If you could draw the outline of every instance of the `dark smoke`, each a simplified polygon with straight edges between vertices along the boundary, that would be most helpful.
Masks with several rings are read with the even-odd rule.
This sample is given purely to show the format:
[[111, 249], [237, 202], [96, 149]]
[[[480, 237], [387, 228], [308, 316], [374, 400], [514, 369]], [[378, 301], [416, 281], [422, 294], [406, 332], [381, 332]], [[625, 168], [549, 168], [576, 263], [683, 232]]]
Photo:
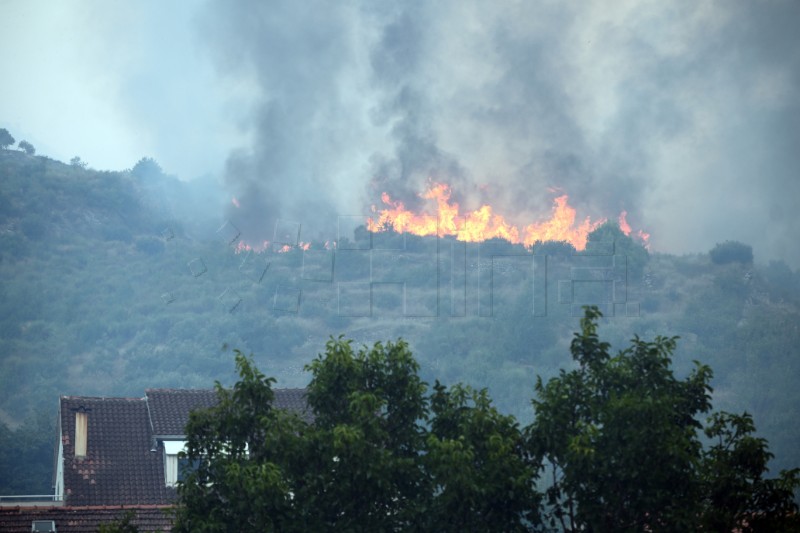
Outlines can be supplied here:
[[475, 208], [487, 200], [521, 225], [547, 216], [555, 190], [566, 192], [581, 216], [614, 218], [625, 209], [632, 224], [652, 232], [654, 248], [672, 252], [706, 251], [716, 243], [731, 238], [754, 244], [759, 261], [778, 256], [800, 265], [796, 236], [800, 231], [796, 202], [800, 195], [800, 99], [800, 41], [795, 23], [800, 19], [800, 4], [788, 1], [757, 4], [742, 2], [623, 3], [349, 2], [212, 2], [202, 26], [224, 74], [253, 83], [260, 96], [248, 125], [253, 137], [251, 149], [230, 155], [225, 179], [243, 207], [230, 213], [242, 222], [246, 238], [269, 238], [277, 218], [303, 222], [305, 238], [334, 233], [336, 214], [362, 214], [386, 191], [414, 206], [428, 179], [447, 181], [464, 207]]

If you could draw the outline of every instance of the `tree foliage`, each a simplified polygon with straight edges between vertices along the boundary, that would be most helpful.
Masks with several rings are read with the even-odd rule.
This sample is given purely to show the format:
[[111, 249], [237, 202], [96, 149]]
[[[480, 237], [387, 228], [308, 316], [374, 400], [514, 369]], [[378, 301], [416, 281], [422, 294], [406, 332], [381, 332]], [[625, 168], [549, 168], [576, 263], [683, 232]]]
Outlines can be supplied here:
[[[789, 531], [799, 527], [793, 492], [800, 484], [800, 469], [784, 472], [776, 479], [765, 478], [770, 454], [765, 440], [755, 437], [751, 416], [715, 413], [704, 428], [698, 417], [711, 411], [711, 368], [698, 363], [684, 380], [674, 376], [671, 358], [677, 338], [657, 336], [651, 343], [634, 336], [630, 346], [613, 357], [597, 333], [600, 310], [588, 307], [570, 347], [577, 368], [536, 384], [535, 421], [522, 431], [513, 416], [498, 413], [485, 390], [435, 383], [431, 392], [418, 375], [419, 367], [403, 340], [354, 351], [349, 340], [330, 339], [325, 352], [305, 367], [313, 374], [306, 393], [312, 417], [304, 418], [272, 408], [274, 379], [263, 376], [249, 359], [237, 351], [236, 360], [241, 379], [230, 391], [217, 384], [219, 406], [191, 414], [187, 457], [200, 465], [180, 484], [177, 531], [525, 531], [541, 530], [582, 531]], [[701, 433], [712, 441], [704, 448]]]
[[700, 491], [694, 472], [701, 447], [697, 433], [700, 426], [695, 417], [710, 410], [710, 369], [699, 364], [686, 380], [676, 380], [670, 367], [676, 338], [657, 337], [653, 343], [634, 338], [632, 346], [612, 358], [608, 343], [599, 341], [596, 320], [602, 315], [595, 309], [589, 309], [581, 322], [582, 331], [572, 340], [571, 353], [579, 368], [559, 375], [545, 384], [540, 379], [536, 385], [537, 397], [533, 402], [537, 417], [530, 429], [530, 446], [532, 454], [552, 471], [552, 483], [546, 494], [554, 516], [566, 531], [589, 530], [610, 531], [660, 529], [665, 523], [687, 531], [696, 520], [692, 509]]
[[70, 159], [70, 165], [84, 169], [89, 165], [78, 156], [74, 156], [74, 157]]
[[325, 357], [319, 356], [307, 367], [313, 376], [308, 388], [308, 402], [315, 415], [314, 452], [328, 464], [318, 464], [323, 474], [306, 475], [304, 496], [318, 505], [315, 527], [350, 529], [364, 527], [369, 530], [394, 530], [401, 526], [418, 522], [419, 516], [415, 510], [425, 505], [426, 479], [420, 464], [420, 453], [424, 446], [425, 432], [422, 424], [428, 413], [428, 404], [425, 394], [426, 387], [418, 375], [418, 365], [404, 342], [377, 344], [370, 350], [353, 351], [350, 343], [341, 339], [328, 341]]
[[33, 145], [29, 142], [25, 140], [21, 140], [18, 144], [19, 149], [23, 150], [27, 155], [35, 155], [35, 149]]
[[354, 352], [349, 341], [339, 338], [328, 341], [326, 352], [307, 365], [313, 376], [308, 388], [308, 402], [314, 417], [314, 423], [272, 408], [272, 379], [264, 377], [241, 352], [236, 357], [241, 380], [229, 391], [218, 385], [219, 406], [192, 415], [188, 428], [187, 457], [200, 463], [179, 487], [181, 502], [177, 517], [177, 531], [355, 531], [446, 530], [455, 520], [461, 530], [504, 531], [526, 530], [536, 518], [535, 471], [526, 464], [521, 431], [512, 417], [500, 415], [493, 407], [487, 393], [459, 386], [449, 390], [437, 382], [433, 396], [426, 395], [427, 385], [418, 377], [418, 365], [404, 342], [380, 344]]
[[476, 390], [456, 384], [449, 390], [437, 382], [431, 399], [433, 418], [428, 439], [426, 461], [436, 495], [425, 530], [432, 531], [443, 529], [454, 531], [525, 531], [540, 523], [539, 511], [540, 495], [534, 486], [538, 472], [525, 452], [523, 436], [514, 417], [499, 413], [492, 404], [486, 390]]
[[14, 144], [15, 140], [13, 136], [9, 133], [7, 129], [4, 128], [0, 128], [0, 149], [5, 149]]
[[148, 157], [142, 157], [135, 165], [131, 171], [131, 174], [140, 179], [151, 179], [163, 176], [163, 171], [161, 167], [155, 159]]
[[710, 531], [729, 531], [735, 527], [745, 530], [764, 519], [779, 530], [797, 526], [792, 490], [798, 486], [797, 471], [783, 472], [776, 480], [763, 480], [769, 457], [766, 441], [749, 436], [754, 429], [749, 415], [713, 414], [704, 433], [720, 441], [705, 451], [701, 445], [699, 416], [710, 411], [711, 369], [696, 362], [694, 370], [684, 379], [676, 378], [670, 365], [677, 338], [658, 337], [651, 343], [635, 337], [630, 346], [612, 358], [609, 344], [598, 340], [597, 323], [602, 314], [595, 308], [588, 308], [570, 348], [578, 368], [536, 385], [537, 398], [533, 402], [537, 417], [528, 430], [530, 454], [550, 473], [546, 499], [550, 524], [566, 531], [690, 531], [706, 524]]
[[40, 411], [28, 418], [21, 426], [14, 429], [8, 428], [5, 423], [0, 422], [0, 472], [5, 473], [0, 479], [0, 494], [46, 494], [51, 490], [52, 475], [53, 435], [55, 431], [55, 424], [51, 413]]
[[286, 467], [300, 449], [303, 426], [297, 418], [275, 410], [271, 406], [274, 395], [271, 388], [274, 379], [264, 377], [249, 360], [237, 351], [236, 361], [241, 379], [230, 391], [217, 383], [218, 405], [211, 409], [193, 413], [188, 424], [187, 457], [198, 465], [179, 487], [182, 505], [177, 514], [176, 531], [289, 531], [293, 526], [291, 469]]
[[[643, 244], [636, 242], [629, 236], [624, 234], [616, 222], [608, 221], [589, 234], [587, 238], [587, 246], [584, 255], [606, 255], [610, 252], [619, 257], [624, 257], [627, 272], [629, 277], [640, 278], [649, 260], [649, 253]], [[598, 248], [594, 248], [600, 243], [609, 243]]]
[[716, 264], [724, 264], [736, 262], [747, 264], [752, 264], [754, 259], [752, 246], [736, 241], [725, 241], [716, 245], [709, 253], [712, 262]]
[[735, 529], [744, 532], [773, 531], [800, 531], [800, 521], [796, 518], [797, 506], [793, 499], [793, 492], [800, 484], [800, 469], [785, 471], [776, 479], [765, 479], [768, 462], [772, 457], [765, 439], [754, 436], [755, 428], [752, 417], [748, 414], [715, 413], [709, 420], [704, 432], [712, 441], [711, 446], [704, 452], [701, 478], [703, 485], [703, 528], [712, 531], [731, 531]]

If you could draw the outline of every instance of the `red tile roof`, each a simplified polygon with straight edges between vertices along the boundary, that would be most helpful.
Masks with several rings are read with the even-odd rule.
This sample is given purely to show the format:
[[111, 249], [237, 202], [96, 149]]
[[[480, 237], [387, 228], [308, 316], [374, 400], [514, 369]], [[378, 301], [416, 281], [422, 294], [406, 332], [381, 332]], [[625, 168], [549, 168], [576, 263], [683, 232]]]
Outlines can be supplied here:
[[[63, 397], [61, 403], [62, 440], [64, 455], [64, 482], [66, 503], [71, 506], [92, 505], [108, 505], [165, 504], [174, 501], [176, 494], [174, 489], [166, 487], [162, 455], [161, 451], [151, 452], [152, 441], [146, 400], [142, 399], [116, 398]], [[84, 410], [88, 416], [87, 456], [81, 458], [74, 456], [75, 432], [75, 413]]]
[[[176, 489], [166, 486], [163, 444], [155, 442], [157, 436], [183, 437], [190, 411], [217, 405], [215, 390], [147, 389], [145, 398], [61, 397], [60, 417], [64, 464], [64, 499], [67, 506], [107, 505], [160, 505], [173, 503], [177, 496]], [[274, 407], [295, 411], [308, 420], [312, 419], [306, 403], [305, 389], [275, 389]], [[75, 421], [77, 412], [86, 412], [88, 420], [87, 452], [85, 457], [75, 457]]]
[[55, 522], [57, 533], [96, 533], [100, 525], [122, 519], [128, 512], [133, 514], [131, 522], [142, 532], [159, 532], [170, 531], [172, 527], [171, 506], [88, 506], [76, 507], [69, 507], [0, 507], [0, 531], [6, 533], [30, 533], [33, 521], [40, 520], [44, 521], [51, 520]]

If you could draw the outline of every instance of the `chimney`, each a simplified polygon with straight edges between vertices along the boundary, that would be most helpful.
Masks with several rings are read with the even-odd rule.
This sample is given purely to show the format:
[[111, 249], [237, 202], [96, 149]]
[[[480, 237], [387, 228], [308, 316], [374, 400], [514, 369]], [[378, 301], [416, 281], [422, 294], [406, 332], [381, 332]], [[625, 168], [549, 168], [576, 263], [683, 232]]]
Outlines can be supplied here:
[[76, 418], [75, 421], [75, 457], [85, 457], [87, 452], [88, 422], [88, 414], [84, 411], [75, 413]]

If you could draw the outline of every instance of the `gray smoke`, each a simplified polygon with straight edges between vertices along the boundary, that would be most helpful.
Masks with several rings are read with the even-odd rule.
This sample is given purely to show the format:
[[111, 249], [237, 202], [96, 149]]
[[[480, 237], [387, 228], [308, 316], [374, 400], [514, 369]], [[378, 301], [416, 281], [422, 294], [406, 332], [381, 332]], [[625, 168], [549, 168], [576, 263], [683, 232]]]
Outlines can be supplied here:
[[246, 127], [252, 134], [252, 147], [229, 156], [226, 181], [243, 206], [229, 214], [242, 221], [246, 238], [269, 238], [276, 219], [302, 221], [306, 239], [334, 232], [336, 214], [362, 214], [384, 191], [417, 207], [428, 179], [447, 181], [464, 207], [475, 208], [487, 200], [519, 224], [547, 217], [555, 191], [568, 193], [580, 216], [611, 217], [626, 209], [632, 225], [651, 231], [654, 249], [672, 252], [705, 251], [721, 240], [736, 239], [755, 245], [757, 260], [780, 257], [800, 266], [798, 199], [800, 195], [800, 98], [799, 4], [795, 2], [597, 2], [567, 3], [533, 2], [263, 2], [212, 2], [202, 20], [203, 33], [224, 75], [253, 84], [259, 96]]

